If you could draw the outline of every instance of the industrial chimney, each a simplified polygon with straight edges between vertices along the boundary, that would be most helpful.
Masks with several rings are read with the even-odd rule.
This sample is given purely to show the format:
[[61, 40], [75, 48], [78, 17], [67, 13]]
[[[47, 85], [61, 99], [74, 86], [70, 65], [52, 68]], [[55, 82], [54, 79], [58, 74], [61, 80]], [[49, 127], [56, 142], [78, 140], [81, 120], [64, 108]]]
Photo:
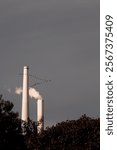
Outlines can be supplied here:
[[29, 70], [28, 66], [24, 66], [23, 73], [23, 84], [22, 99], [22, 111], [21, 118], [22, 120], [27, 122], [28, 121], [29, 113]]
[[40, 97], [37, 101], [37, 121], [39, 124], [37, 127], [37, 129], [38, 133], [42, 131], [43, 129], [44, 131], [44, 101], [41, 96]]

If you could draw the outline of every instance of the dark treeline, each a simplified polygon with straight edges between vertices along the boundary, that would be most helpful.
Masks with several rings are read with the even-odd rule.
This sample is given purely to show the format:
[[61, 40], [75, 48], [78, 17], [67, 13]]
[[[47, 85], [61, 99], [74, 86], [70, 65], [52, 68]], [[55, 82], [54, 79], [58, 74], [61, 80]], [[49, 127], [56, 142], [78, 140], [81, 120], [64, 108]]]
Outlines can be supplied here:
[[[78, 120], [72, 120], [59, 123], [54, 126], [50, 127], [47, 127], [45, 130], [38, 134], [37, 131], [37, 123], [29, 119], [28, 123], [24, 122], [22, 122], [18, 115], [18, 113], [16, 113], [12, 110], [14, 105], [10, 102], [4, 100], [1, 95], [0, 98], [0, 150], [99, 150], [100, 148], [100, 119], [98, 118], [94, 119], [89, 117], [85, 115], [81, 116]], [[22, 128], [22, 124], [23, 126], [23, 131]]]

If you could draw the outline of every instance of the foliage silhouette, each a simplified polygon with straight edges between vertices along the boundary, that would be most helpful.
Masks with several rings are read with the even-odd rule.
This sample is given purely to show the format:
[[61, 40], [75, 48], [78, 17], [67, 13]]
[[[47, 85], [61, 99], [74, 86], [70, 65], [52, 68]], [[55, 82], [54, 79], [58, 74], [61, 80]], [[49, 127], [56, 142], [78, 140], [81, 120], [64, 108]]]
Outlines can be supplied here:
[[8, 101], [4, 101], [4, 99], [2, 99], [2, 94], [0, 97], [0, 150], [12, 150], [10, 149], [16, 150], [25, 149], [24, 138], [22, 134], [21, 121], [18, 117], [18, 113], [13, 112], [12, 110], [14, 105], [12, 105], [14, 104]]
[[[85, 115], [83, 115], [80, 119], [76, 120], [73, 120], [59, 123], [55, 126], [52, 126], [50, 129], [49, 127], [39, 135], [38, 136], [38, 140], [37, 140], [39, 143], [37, 147], [38, 147], [38, 150], [99, 150], [100, 148], [100, 122], [99, 118], [95, 119], [88, 117]], [[40, 143], [40, 148], [39, 146]]]
[[56, 126], [48, 127], [39, 133], [37, 133], [37, 128], [38, 122], [35, 122], [29, 119], [28, 118], [28, 122], [25, 122], [18, 118], [18, 113], [13, 112], [13, 103], [6, 101], [5, 102], [1, 95], [0, 98], [0, 150], [52, 150], [99, 150], [100, 148], [100, 119], [98, 118], [94, 119], [89, 117], [85, 115], [81, 116], [78, 120], [70, 120], [64, 121], [55, 125]]

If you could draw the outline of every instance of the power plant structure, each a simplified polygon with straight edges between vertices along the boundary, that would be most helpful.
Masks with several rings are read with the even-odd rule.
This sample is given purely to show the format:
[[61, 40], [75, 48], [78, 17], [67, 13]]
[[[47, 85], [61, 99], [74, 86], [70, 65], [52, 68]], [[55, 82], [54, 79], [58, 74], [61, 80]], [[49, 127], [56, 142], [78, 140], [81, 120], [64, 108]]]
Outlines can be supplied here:
[[29, 113], [29, 70], [28, 66], [24, 66], [23, 75], [23, 83], [22, 98], [22, 111], [21, 118], [22, 120], [27, 122], [28, 121]]
[[[29, 84], [29, 68], [28, 66], [24, 66], [23, 73], [23, 82], [22, 97], [22, 105], [21, 118], [22, 120], [27, 122], [29, 117], [29, 96], [30, 92], [29, 94], [30, 89]], [[38, 95], [36, 98], [37, 106], [37, 123], [38, 121], [37, 131], [38, 133], [44, 129], [44, 101], [41, 95], [40, 96], [38, 92], [37, 96]]]
[[44, 101], [41, 96], [37, 101], [37, 123], [38, 121], [37, 131], [40, 132], [42, 130], [44, 130]]

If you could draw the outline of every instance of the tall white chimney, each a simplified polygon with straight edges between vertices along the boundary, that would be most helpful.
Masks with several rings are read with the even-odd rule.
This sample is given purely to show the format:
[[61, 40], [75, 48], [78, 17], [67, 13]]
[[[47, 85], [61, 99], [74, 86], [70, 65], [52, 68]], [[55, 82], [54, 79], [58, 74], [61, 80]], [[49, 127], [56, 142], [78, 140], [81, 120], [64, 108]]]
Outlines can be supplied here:
[[37, 127], [37, 129], [38, 133], [43, 130], [44, 130], [44, 101], [41, 96], [37, 101], [37, 121], [39, 124]]
[[23, 75], [23, 85], [22, 100], [22, 111], [21, 118], [23, 121], [27, 121], [29, 116], [29, 70], [28, 66], [24, 66]]

